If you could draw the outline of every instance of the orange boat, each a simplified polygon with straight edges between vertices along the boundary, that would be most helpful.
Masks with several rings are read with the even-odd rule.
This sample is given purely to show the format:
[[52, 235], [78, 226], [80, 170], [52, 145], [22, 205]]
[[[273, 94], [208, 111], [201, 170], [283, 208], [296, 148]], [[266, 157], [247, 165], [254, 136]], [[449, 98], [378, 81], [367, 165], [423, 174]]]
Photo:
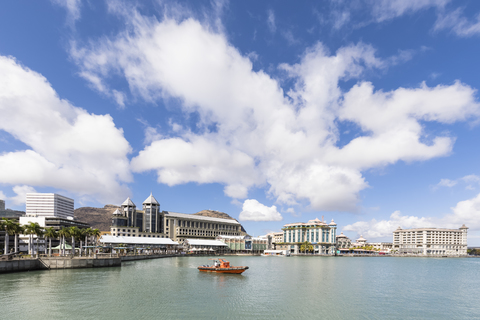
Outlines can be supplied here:
[[208, 272], [225, 273], [236, 274], [240, 274], [242, 273], [250, 267], [246, 266], [230, 266], [229, 262], [223, 259], [218, 259], [218, 262], [216, 259], [213, 266], [206, 265], [200, 266], [197, 268], [201, 271]]

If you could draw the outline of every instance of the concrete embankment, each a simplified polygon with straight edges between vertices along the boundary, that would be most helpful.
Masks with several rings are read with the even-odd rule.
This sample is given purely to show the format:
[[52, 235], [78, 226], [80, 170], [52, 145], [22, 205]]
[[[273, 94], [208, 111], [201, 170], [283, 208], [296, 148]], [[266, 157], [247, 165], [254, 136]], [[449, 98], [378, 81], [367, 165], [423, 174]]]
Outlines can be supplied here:
[[4, 261], [0, 261], [0, 273], [18, 272], [27, 271], [39, 270], [62, 269], [85, 268], [112, 267], [120, 267], [122, 259], [118, 257], [87, 258], [77, 257], [73, 258], [69, 257], [44, 257], [36, 259], [15, 259]]

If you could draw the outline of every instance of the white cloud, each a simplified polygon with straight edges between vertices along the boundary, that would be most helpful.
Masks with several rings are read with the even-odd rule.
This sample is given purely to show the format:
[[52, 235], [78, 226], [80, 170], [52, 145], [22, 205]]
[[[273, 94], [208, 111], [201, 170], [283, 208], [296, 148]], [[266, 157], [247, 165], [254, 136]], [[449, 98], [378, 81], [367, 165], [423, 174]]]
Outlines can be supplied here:
[[[83, 77], [102, 90], [111, 91], [109, 79], [117, 73], [126, 79], [133, 95], [149, 101], [174, 97], [181, 101], [182, 113], [198, 113], [197, 132], [192, 132], [175, 123], [174, 137], [159, 137], [132, 159], [131, 167], [135, 172], [156, 171], [159, 183], [173, 185], [190, 182], [223, 184], [225, 194], [234, 198], [247, 198], [249, 188], [266, 186], [278, 203], [292, 205], [306, 201], [316, 210], [355, 210], [359, 192], [369, 186], [361, 174], [365, 170], [402, 161], [419, 161], [449, 155], [456, 138], [448, 136], [426, 136], [421, 122], [448, 124], [478, 117], [480, 107], [475, 98], [476, 91], [463, 83], [430, 87], [423, 83], [416, 88], [399, 88], [386, 92], [376, 90], [371, 83], [357, 80], [369, 69], [384, 69], [410, 57], [408, 53], [389, 59], [377, 58], [374, 47], [361, 43], [340, 48], [333, 54], [320, 43], [308, 48], [297, 65], [283, 64], [279, 66], [295, 84], [286, 95], [279, 83], [263, 71], [253, 72], [251, 60], [228, 43], [226, 36], [191, 18], [178, 21], [167, 17], [161, 21], [143, 17], [136, 11], [127, 23], [129, 29], [113, 37], [89, 43], [88, 47], [72, 47], [72, 53]], [[354, 139], [339, 147], [338, 121], [352, 121], [363, 130]], [[348, 80], [358, 81], [351, 89], [342, 90], [339, 83]], [[208, 130], [213, 124], [216, 130]]]
[[405, 229], [412, 228], [431, 227], [456, 229], [460, 227], [464, 224], [472, 230], [480, 230], [480, 194], [471, 199], [458, 202], [455, 207], [451, 208], [452, 212], [441, 217], [427, 217], [405, 216], [398, 211], [392, 213], [389, 220], [385, 220], [377, 221], [375, 218], [370, 221], [360, 221], [344, 227], [343, 231], [353, 231], [360, 235], [361, 234], [368, 239], [391, 237], [393, 231], [399, 227]]
[[15, 205], [21, 205], [26, 203], [26, 194], [29, 193], [36, 193], [37, 191], [32, 187], [26, 185], [20, 186], [17, 186], [19, 185], [13, 187], [13, 190], [16, 194], [17, 195], [8, 199]]
[[461, 182], [466, 184], [466, 189], [470, 190], [474, 190], [476, 186], [480, 185], [480, 176], [475, 175], [471, 174], [473, 175], [468, 175], [455, 180], [445, 179], [441, 179], [439, 183], [433, 187], [436, 189], [439, 187], [452, 187], [457, 185]]
[[242, 211], [239, 216], [239, 221], [281, 221], [284, 219], [281, 215], [277, 210], [276, 206], [269, 207], [264, 205], [260, 203], [254, 199], [248, 199], [244, 201]]
[[436, 185], [440, 187], [440, 186], [447, 187], [452, 187], [456, 185], [457, 185], [457, 181], [455, 181], [447, 179], [441, 179], [441, 181]]
[[451, 0], [372, 0], [368, 2], [372, 5], [372, 15], [377, 22], [380, 22], [398, 17], [407, 14], [431, 8], [443, 8]]
[[391, 215], [389, 220], [385, 220], [377, 221], [375, 218], [370, 221], [358, 221], [353, 224], [345, 226], [342, 230], [345, 231], [352, 231], [357, 232], [358, 235], [363, 235], [367, 240], [371, 239], [387, 237], [391, 237], [393, 231], [399, 227], [404, 228], [434, 227], [436, 226], [431, 218], [408, 216], [401, 215], [400, 211], [394, 211]]
[[0, 56], [0, 88], [0, 129], [10, 133], [13, 137], [27, 145], [29, 149], [0, 154], [0, 184], [21, 185], [42, 187], [47, 186], [81, 195], [90, 196], [101, 201], [119, 201], [129, 192], [123, 183], [132, 181], [127, 156], [131, 149], [124, 137], [121, 129], [116, 128], [111, 116], [90, 114], [83, 109], [72, 106], [68, 101], [60, 99], [46, 79], [41, 75], [17, 63], [13, 58]]
[[269, 9], [267, 12], [268, 17], [267, 18], [267, 25], [271, 33], [275, 33], [276, 31], [275, 15], [273, 11], [274, 10]]
[[463, 14], [463, 8], [457, 8], [456, 10], [445, 13], [439, 14], [436, 22], [434, 26], [434, 30], [450, 29], [457, 35], [461, 37], [468, 37], [480, 34], [480, 12], [476, 16], [476, 21], [469, 21]]
[[51, 0], [51, 2], [55, 4], [64, 8], [67, 12], [67, 24], [71, 27], [73, 28], [77, 20], [80, 19], [81, 14], [80, 11], [81, 4], [81, 0]]

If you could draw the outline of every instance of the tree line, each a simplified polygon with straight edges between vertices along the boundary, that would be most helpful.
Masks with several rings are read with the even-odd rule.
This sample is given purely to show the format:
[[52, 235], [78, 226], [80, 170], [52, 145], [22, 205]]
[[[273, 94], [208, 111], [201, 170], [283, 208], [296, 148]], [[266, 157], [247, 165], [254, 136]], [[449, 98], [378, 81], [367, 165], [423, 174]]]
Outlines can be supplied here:
[[[67, 240], [71, 240], [71, 255], [75, 255], [75, 242], [80, 243], [79, 255], [81, 256], [83, 249], [85, 249], [84, 253], [87, 255], [87, 248], [82, 248], [84, 243], [88, 247], [88, 242], [93, 236], [95, 241], [93, 243], [96, 245], [100, 233], [99, 229], [71, 227], [63, 227], [57, 231], [54, 227], [43, 228], [36, 222], [30, 222], [26, 225], [22, 225], [13, 219], [2, 218], [0, 221], [0, 229], [5, 231], [5, 239], [4, 252], [5, 254], [10, 252], [9, 245], [9, 237], [14, 236], [15, 238], [13, 252], [18, 252], [18, 238], [20, 234], [27, 235], [29, 236], [28, 247], [28, 252], [33, 258], [35, 253], [39, 255], [38, 238], [44, 237], [49, 242], [48, 251], [48, 256], [51, 256], [52, 252], [52, 248], [51, 243], [53, 239], [60, 239], [60, 255], [65, 257], [67, 248]], [[36, 248], [33, 240], [35, 235], [37, 238], [37, 248]], [[45, 247], [45, 255], [47, 253], [46, 246]]]

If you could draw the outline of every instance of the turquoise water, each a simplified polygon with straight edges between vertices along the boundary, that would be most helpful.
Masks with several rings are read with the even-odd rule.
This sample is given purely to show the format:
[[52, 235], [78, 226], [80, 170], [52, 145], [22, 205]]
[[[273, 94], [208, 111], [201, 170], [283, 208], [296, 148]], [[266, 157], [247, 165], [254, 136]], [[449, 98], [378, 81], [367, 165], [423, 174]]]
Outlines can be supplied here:
[[237, 257], [226, 257], [234, 265], [247, 265], [251, 268], [241, 275], [216, 274], [199, 272], [196, 266], [211, 263], [206, 257], [170, 258], [126, 263], [120, 268], [81, 269], [31, 272], [0, 275], [0, 318], [5, 319], [139, 319], [365, 319], [480, 319], [480, 259], [455, 259], [372, 257], [359, 258], [333, 257]]

